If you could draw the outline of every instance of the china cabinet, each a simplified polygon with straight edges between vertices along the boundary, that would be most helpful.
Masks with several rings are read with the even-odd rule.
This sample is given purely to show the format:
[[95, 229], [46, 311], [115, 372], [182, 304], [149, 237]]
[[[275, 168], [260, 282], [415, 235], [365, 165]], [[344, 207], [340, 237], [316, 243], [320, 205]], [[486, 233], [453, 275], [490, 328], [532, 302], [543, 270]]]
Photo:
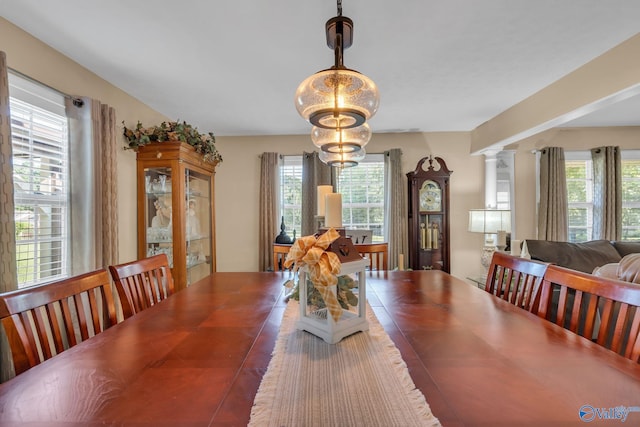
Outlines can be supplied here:
[[142, 258], [160, 253], [166, 253], [170, 262], [175, 283], [177, 289], [181, 289], [216, 271], [215, 238], [214, 178], [216, 164], [204, 161], [202, 155], [198, 154], [192, 146], [178, 142], [162, 142], [145, 145], [138, 148], [137, 155], [138, 235], [138, 256]]
[[[443, 158], [430, 156], [420, 159], [415, 170], [407, 174], [408, 182], [408, 193], [409, 255], [409, 265], [413, 270], [430, 269], [437, 269], [450, 273], [450, 262], [449, 179], [452, 172], [448, 169]], [[428, 160], [428, 168], [423, 168]]]

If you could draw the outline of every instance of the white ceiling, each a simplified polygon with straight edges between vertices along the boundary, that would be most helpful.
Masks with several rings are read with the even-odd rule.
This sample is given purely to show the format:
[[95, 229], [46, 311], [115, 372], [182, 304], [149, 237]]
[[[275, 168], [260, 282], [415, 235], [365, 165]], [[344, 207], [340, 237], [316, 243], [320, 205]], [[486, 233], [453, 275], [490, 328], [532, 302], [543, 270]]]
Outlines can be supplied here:
[[[307, 134], [311, 127], [297, 114], [293, 102], [295, 88], [310, 74], [332, 66], [333, 54], [325, 42], [324, 23], [336, 14], [336, 0], [141, 1], [137, 0], [88, 1], [84, 0], [0, 0], [0, 15], [168, 117], [191, 122], [204, 132], [213, 131], [217, 136]], [[395, 0], [343, 0], [343, 14], [354, 21], [354, 44], [345, 52], [344, 64], [373, 78], [382, 94], [379, 112], [369, 122], [374, 132], [433, 131], [469, 131], [640, 31], [640, 0]], [[631, 106], [625, 104], [610, 117], [618, 125], [640, 125], [640, 101]], [[577, 119], [580, 126], [611, 124], [606, 116], [595, 114], [590, 118]]]

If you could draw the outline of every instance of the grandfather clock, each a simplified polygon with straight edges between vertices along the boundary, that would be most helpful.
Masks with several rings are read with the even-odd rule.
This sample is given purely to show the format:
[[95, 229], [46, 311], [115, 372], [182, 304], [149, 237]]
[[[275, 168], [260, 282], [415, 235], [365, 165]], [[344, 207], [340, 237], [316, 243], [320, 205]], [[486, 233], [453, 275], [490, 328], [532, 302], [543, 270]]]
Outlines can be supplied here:
[[[408, 196], [409, 260], [408, 264], [413, 270], [434, 269], [450, 273], [450, 244], [449, 181], [452, 171], [448, 170], [445, 162], [442, 158], [429, 156], [421, 159], [413, 172], [407, 172], [409, 197]], [[424, 168], [426, 162], [428, 162], [428, 168]]]

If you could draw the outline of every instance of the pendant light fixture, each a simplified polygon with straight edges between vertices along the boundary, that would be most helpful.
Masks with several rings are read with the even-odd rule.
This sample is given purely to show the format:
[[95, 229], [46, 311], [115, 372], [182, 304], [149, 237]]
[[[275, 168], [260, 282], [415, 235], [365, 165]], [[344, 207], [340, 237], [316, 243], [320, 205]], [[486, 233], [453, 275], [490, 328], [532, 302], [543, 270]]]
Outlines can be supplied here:
[[320, 71], [304, 80], [299, 86], [295, 95], [296, 109], [302, 117], [314, 125], [311, 134], [313, 143], [321, 149], [320, 158], [325, 163], [342, 167], [354, 166], [365, 157], [363, 148], [371, 137], [371, 131], [366, 121], [375, 115], [379, 105], [379, 94], [375, 83], [366, 76], [343, 65], [343, 51], [352, 45], [353, 37], [353, 20], [342, 16], [342, 1], [337, 1], [338, 16], [332, 18], [326, 22], [326, 37], [328, 47], [334, 50], [335, 64], [329, 69]]

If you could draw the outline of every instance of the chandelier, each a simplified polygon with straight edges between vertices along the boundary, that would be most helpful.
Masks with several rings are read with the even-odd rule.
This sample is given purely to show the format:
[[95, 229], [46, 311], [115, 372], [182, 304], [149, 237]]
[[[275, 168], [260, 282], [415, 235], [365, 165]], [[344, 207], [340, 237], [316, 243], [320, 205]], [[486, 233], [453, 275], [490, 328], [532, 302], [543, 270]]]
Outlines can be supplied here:
[[329, 69], [320, 71], [305, 79], [298, 87], [295, 96], [296, 109], [301, 116], [313, 125], [311, 135], [313, 143], [321, 150], [319, 157], [322, 161], [332, 166], [347, 167], [357, 165], [366, 155], [364, 147], [371, 138], [371, 131], [366, 121], [376, 114], [379, 104], [379, 95], [375, 83], [366, 76], [343, 65], [343, 51], [352, 45], [353, 37], [353, 23], [350, 18], [342, 16], [342, 1], [337, 1], [338, 16], [332, 18], [326, 22], [326, 35], [328, 47], [334, 50], [335, 64]]

